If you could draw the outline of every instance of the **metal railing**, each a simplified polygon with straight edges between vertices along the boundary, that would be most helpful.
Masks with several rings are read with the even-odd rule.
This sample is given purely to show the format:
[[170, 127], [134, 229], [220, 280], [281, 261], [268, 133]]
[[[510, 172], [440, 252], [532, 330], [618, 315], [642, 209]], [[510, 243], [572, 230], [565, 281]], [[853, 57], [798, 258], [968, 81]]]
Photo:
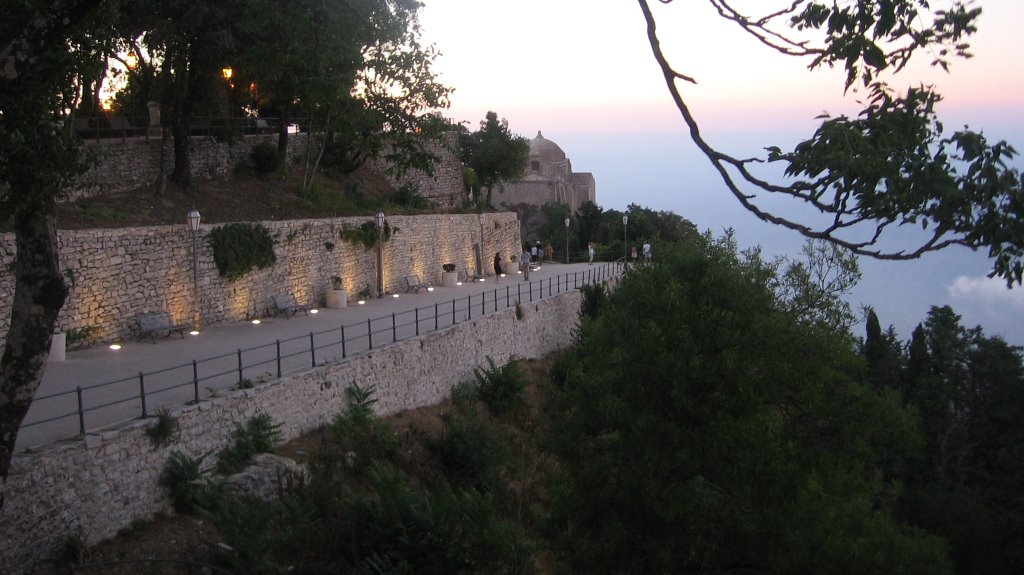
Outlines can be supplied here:
[[[596, 264], [592, 269], [558, 275], [527, 283], [510, 281], [491, 290], [384, 316], [334, 327], [235, 351], [114, 380], [35, 397], [33, 401], [35, 407], [43, 407], [54, 415], [21, 424], [22, 430], [43, 426], [54, 426], [64, 430], [71, 436], [137, 417], [147, 418], [160, 408], [190, 403], [217, 396], [220, 390], [248, 388], [255, 382], [277, 379], [290, 372], [344, 360], [386, 345], [452, 326], [511, 307], [566, 293], [587, 284], [599, 283], [621, 274], [623, 268], [620, 262]], [[135, 415], [116, 417], [111, 414], [124, 411], [126, 405], [132, 407]]]

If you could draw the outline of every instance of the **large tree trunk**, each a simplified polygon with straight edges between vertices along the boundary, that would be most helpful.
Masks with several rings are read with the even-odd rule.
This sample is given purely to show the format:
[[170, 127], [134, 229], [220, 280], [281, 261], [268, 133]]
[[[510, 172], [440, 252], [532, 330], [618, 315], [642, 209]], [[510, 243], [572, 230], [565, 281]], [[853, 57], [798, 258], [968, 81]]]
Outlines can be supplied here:
[[175, 69], [174, 83], [170, 109], [171, 115], [170, 119], [174, 153], [174, 166], [169, 179], [175, 183], [184, 191], [188, 191], [191, 183], [190, 148], [190, 118], [192, 109], [189, 90], [190, 74], [188, 52], [188, 47], [179, 47], [174, 57]]
[[48, 356], [54, 325], [69, 292], [59, 267], [56, 231], [53, 216], [36, 213], [18, 214], [14, 219], [16, 236], [15, 289], [11, 313], [11, 319], [3, 355], [0, 361], [0, 507], [3, 506], [6, 482], [19, 428], [30, 406], [41, 379]]

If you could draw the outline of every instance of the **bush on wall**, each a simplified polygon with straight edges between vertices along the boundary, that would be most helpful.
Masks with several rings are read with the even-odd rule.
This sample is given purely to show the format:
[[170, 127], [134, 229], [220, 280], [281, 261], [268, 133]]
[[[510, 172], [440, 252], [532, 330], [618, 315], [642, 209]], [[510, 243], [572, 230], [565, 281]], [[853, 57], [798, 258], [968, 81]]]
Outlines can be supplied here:
[[261, 269], [273, 265], [276, 259], [273, 249], [273, 240], [266, 228], [259, 224], [243, 223], [233, 223], [213, 228], [209, 233], [209, 243], [213, 252], [214, 261], [220, 275], [230, 281], [238, 279], [253, 269]]

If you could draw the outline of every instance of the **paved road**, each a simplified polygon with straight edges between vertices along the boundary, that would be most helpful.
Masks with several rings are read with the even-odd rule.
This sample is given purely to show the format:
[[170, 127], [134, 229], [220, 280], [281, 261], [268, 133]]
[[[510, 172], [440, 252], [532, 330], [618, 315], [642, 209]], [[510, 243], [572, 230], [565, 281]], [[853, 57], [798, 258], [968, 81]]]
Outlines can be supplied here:
[[531, 273], [530, 282], [506, 276], [497, 284], [494, 277], [460, 286], [370, 300], [364, 305], [354, 305], [341, 309], [320, 309], [314, 314], [262, 319], [261, 323], [241, 322], [211, 326], [198, 335], [164, 339], [124, 342], [121, 350], [113, 351], [104, 345], [67, 353], [65, 361], [48, 364], [37, 396], [19, 433], [18, 450], [35, 446], [57, 439], [77, 435], [81, 429], [94, 430], [172, 405], [177, 405], [238, 386], [241, 379], [256, 383], [329, 361], [335, 361], [382, 346], [513, 306], [516, 301], [527, 302], [555, 295], [616, 271], [614, 265], [548, 264]]

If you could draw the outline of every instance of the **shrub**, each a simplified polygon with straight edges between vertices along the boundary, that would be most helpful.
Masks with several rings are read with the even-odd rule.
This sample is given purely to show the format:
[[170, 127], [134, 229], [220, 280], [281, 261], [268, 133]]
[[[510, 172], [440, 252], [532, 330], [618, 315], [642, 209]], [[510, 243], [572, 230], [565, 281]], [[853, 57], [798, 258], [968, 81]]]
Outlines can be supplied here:
[[254, 454], [271, 452], [281, 441], [280, 424], [275, 423], [267, 414], [260, 414], [249, 419], [245, 427], [238, 426], [234, 434], [234, 444], [219, 453], [216, 469], [219, 473], [227, 474], [239, 471]]
[[203, 472], [202, 465], [206, 455], [194, 459], [174, 450], [169, 457], [159, 479], [159, 484], [167, 490], [171, 498], [174, 509], [182, 514], [200, 510], [211, 506], [215, 489]]
[[447, 469], [449, 479], [454, 486], [471, 488], [490, 493], [495, 492], [501, 484], [501, 470], [509, 452], [509, 440], [498, 425], [474, 418], [466, 419], [454, 418], [450, 423], [446, 433], [439, 446], [440, 458]]
[[493, 415], [498, 416], [518, 409], [522, 402], [522, 391], [526, 384], [525, 377], [517, 361], [513, 360], [498, 368], [491, 356], [486, 356], [488, 368], [474, 368], [475, 384], [478, 395]]
[[233, 223], [213, 228], [210, 232], [209, 241], [216, 266], [220, 275], [230, 281], [240, 278], [253, 269], [261, 269], [273, 265], [276, 259], [273, 249], [273, 239], [263, 225], [246, 223]]
[[178, 424], [176, 419], [171, 416], [168, 409], [164, 408], [158, 411], [156, 422], [145, 430], [146, 434], [154, 448], [165, 447], [169, 444], [176, 434], [178, 430]]
[[276, 145], [270, 142], [261, 142], [252, 148], [250, 152], [250, 159], [254, 166], [255, 171], [262, 176], [276, 171], [280, 166], [280, 159]]
[[581, 316], [592, 318], [596, 318], [602, 309], [608, 303], [608, 292], [604, 284], [600, 283], [584, 285], [580, 288], [582, 298], [580, 312]]
[[377, 417], [373, 410], [375, 388], [371, 386], [365, 389], [354, 384], [345, 391], [349, 402], [346, 412], [335, 417], [331, 426], [331, 434], [336, 444], [346, 453], [351, 467], [357, 471], [365, 470], [372, 461], [391, 457], [398, 451], [399, 439], [391, 425]]

